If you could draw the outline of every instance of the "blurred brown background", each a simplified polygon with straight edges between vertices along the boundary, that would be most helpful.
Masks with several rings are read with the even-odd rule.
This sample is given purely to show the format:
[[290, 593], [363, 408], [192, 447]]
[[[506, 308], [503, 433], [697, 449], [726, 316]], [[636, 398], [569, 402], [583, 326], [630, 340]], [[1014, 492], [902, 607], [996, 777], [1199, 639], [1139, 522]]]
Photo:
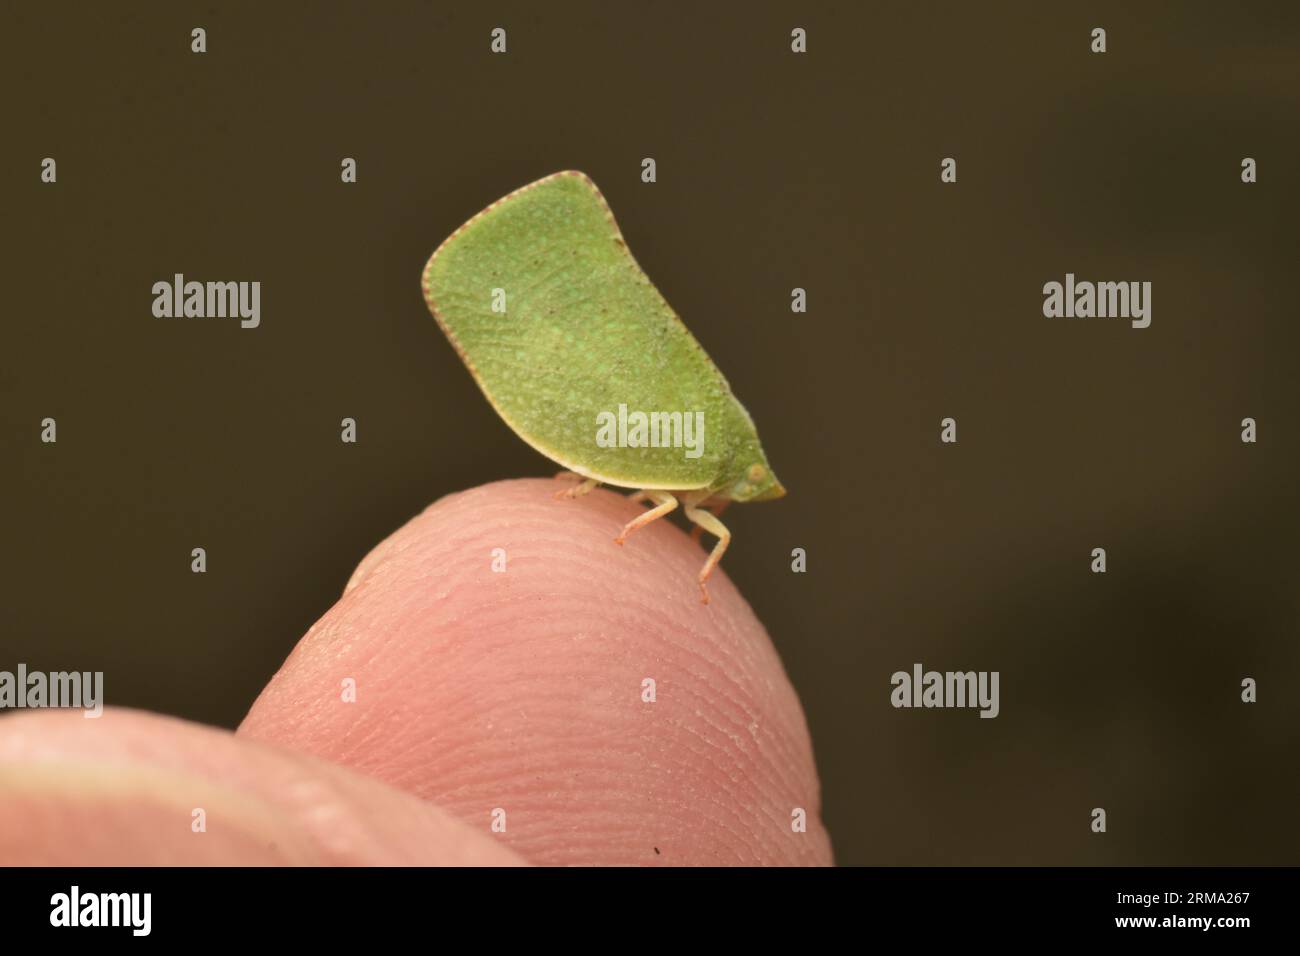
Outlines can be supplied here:
[[[639, 261], [723, 369], [752, 413], [789, 498], [729, 512], [736, 541], [724, 564], [766, 623], [806, 707], [824, 787], [824, 812], [840, 863], [1300, 863], [1297, 684], [1300, 556], [1296, 263], [1300, 14], [1293, 4], [1038, 5], [686, 4], [295, 5], [161, 3], [9, 10], [4, 31], [6, 316], [0, 330], [0, 488], [4, 533], [0, 668], [104, 670], [108, 701], [232, 726], [369, 548], [440, 495], [487, 481], [554, 471], [495, 417], [427, 313], [417, 282], [430, 250], [466, 218], [507, 191], [557, 169], [582, 168], [603, 188]], [[890, 708], [890, 674], [920, 661], [928, 668], [1001, 671], [1001, 715]], [[197, 279], [262, 281], [262, 325], [152, 318], [150, 286], [178, 271]], [[1043, 318], [1041, 286], [1070, 270], [1083, 279], [1152, 281], [1153, 324]], [[958, 445], [939, 444], [942, 417], [958, 419]], [[508, 54], [487, 52], [494, 26], [508, 29]], [[358, 445], [338, 441], [343, 416], [359, 421]], [[43, 417], [58, 418], [58, 445], [38, 441]], [[1239, 442], [1242, 417], [1258, 419], [1259, 444]], [[58, 159], [57, 186], [38, 182], [43, 157]], [[1108, 549], [1108, 574], [1089, 573], [1091, 548]], [[792, 27], [808, 29], [808, 55], [789, 52]], [[1093, 806], [1108, 809], [1108, 834], [1089, 833]], [[207, 28], [208, 54], [189, 53], [192, 27]], [[790, 314], [793, 286], [808, 289], [809, 313]], [[1242, 677], [1259, 680], [1259, 703], [1240, 703]], [[1258, 159], [1259, 183], [1240, 183], [1242, 157]], [[1092, 27], [1107, 28], [1109, 52], [1089, 52]], [[208, 549], [208, 574], [188, 570], [194, 546]], [[359, 183], [339, 183], [345, 156], [358, 159]], [[958, 183], [939, 183], [944, 156], [958, 159]], [[790, 573], [794, 546], [808, 549], [808, 573]], [[658, 183], [639, 182], [644, 156], [658, 161]]]

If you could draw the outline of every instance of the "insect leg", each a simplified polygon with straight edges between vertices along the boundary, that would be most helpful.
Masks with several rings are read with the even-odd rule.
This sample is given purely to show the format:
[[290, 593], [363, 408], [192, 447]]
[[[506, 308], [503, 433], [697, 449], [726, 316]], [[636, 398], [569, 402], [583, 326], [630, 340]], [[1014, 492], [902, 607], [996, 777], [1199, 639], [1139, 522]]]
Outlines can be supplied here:
[[[569, 486], [556, 493], [553, 497], [557, 499], [566, 498], [572, 499], [584, 496], [599, 484], [598, 480], [594, 479], [583, 479]], [[581, 476], [574, 475], [580, 479]]]
[[701, 591], [701, 601], [705, 604], [709, 603], [706, 581], [721, 559], [731, 539], [731, 534], [715, 514], [703, 509], [692, 503], [688, 503], [685, 507], [686, 517], [705, 531], [716, 536], [718, 540], [699, 575], [698, 579]]
[[[720, 516], [732, 502], [731, 499], [724, 499], [711, 510], [715, 516]], [[698, 525], [691, 530], [691, 541], [698, 543], [704, 528]]]
[[643, 526], [669, 513], [677, 507], [678, 501], [671, 493], [659, 490], [645, 490], [644, 495], [654, 503], [655, 507], [644, 512], [634, 519], [626, 524], [614, 542], [621, 545], [629, 534]]

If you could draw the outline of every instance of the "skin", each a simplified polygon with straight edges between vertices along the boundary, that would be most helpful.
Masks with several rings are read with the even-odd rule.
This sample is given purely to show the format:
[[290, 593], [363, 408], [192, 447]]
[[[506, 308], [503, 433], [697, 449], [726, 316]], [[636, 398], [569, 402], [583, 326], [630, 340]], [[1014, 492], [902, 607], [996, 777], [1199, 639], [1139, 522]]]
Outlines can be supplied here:
[[[698, 565], [699, 551], [682, 531], [663, 521], [644, 529], [637, 549], [608, 550], [607, 527], [634, 519], [638, 506], [602, 488], [575, 502], [556, 503], [554, 481], [537, 479], [493, 484], [442, 499], [379, 545], [358, 567], [341, 598], [304, 637], [234, 733], [154, 715], [108, 708], [98, 721], [74, 712], [23, 712], [0, 717], [0, 861], [12, 864], [647, 864], [830, 864], [832, 852], [819, 816], [818, 782], [802, 710], [763, 627], [723, 574], [707, 612], [681, 593]], [[491, 833], [489, 815], [495, 806], [507, 809], [507, 832]], [[791, 833], [791, 808], [807, 809], [807, 833]], [[207, 833], [190, 832], [192, 808], [207, 809]], [[339, 701], [340, 680], [357, 680], [357, 702]], [[506, 549], [507, 572], [490, 571], [492, 548]], [[657, 680], [657, 702], [641, 702], [641, 680]]]

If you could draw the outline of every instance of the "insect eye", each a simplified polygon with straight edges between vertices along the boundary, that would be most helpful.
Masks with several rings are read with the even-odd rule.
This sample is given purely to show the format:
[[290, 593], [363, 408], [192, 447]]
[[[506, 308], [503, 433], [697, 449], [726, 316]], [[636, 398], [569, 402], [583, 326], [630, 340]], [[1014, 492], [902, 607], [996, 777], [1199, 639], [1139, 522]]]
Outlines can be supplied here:
[[754, 464], [749, 468], [747, 477], [749, 481], [757, 483], [763, 479], [766, 473], [764, 467], [760, 464]]

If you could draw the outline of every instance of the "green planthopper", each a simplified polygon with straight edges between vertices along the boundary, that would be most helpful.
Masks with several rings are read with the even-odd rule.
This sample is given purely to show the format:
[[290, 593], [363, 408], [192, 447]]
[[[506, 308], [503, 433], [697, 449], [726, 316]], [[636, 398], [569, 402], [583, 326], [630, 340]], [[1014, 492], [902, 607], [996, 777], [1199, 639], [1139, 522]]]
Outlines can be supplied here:
[[770, 500], [785, 495], [762, 450], [753, 421], [713, 362], [634, 260], [601, 193], [585, 174], [568, 170], [545, 177], [494, 202], [455, 231], [430, 257], [423, 274], [423, 290], [429, 309], [495, 410], [524, 441], [568, 471], [576, 481], [560, 495], [575, 497], [602, 483], [631, 489], [651, 506], [622, 529], [615, 542], [682, 505], [689, 520], [718, 539], [699, 575], [702, 601], [709, 602], [706, 582], [731, 540], [718, 515], [731, 502]]

